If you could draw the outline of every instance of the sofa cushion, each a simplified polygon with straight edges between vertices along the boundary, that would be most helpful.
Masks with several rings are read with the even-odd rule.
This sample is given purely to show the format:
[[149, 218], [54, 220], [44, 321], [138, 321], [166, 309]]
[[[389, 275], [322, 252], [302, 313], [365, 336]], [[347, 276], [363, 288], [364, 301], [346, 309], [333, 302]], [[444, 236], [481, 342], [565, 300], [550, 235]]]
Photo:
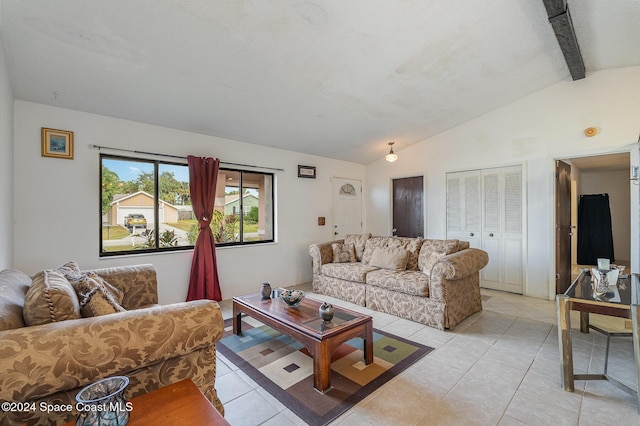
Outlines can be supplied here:
[[126, 310], [118, 303], [117, 296], [112, 293], [104, 280], [99, 276], [92, 272], [82, 274], [70, 282], [77, 294], [79, 301], [81, 313], [83, 317], [90, 317], [104, 315], [119, 312], [123, 312]]
[[401, 247], [391, 248], [386, 247], [382, 248], [376, 248], [373, 253], [369, 262], [369, 266], [398, 271], [402, 271], [406, 269], [409, 253], [408, 251]]
[[348, 234], [345, 236], [344, 243], [347, 244], [353, 244], [355, 248], [356, 259], [358, 262], [362, 261], [363, 251], [364, 253], [366, 241], [371, 237], [371, 233], [366, 233], [364, 234]]
[[424, 271], [427, 260], [431, 254], [435, 252], [438, 253], [450, 254], [458, 251], [459, 240], [455, 239], [445, 240], [427, 239], [423, 241], [419, 254], [418, 261], [418, 266], [419, 270]]
[[322, 274], [330, 277], [353, 282], [365, 283], [366, 274], [377, 269], [377, 268], [357, 262], [355, 263], [330, 263], [322, 265], [321, 270]]
[[333, 255], [332, 262], [337, 263], [345, 263], [349, 262], [352, 263], [356, 261], [355, 247], [354, 244], [348, 243], [333, 243], [332, 246]]
[[[77, 294], [76, 286], [74, 286], [74, 282], [87, 277], [87, 274], [81, 271], [78, 265], [75, 261], [70, 261], [54, 269], [57, 272], [61, 273], [72, 285]], [[118, 304], [122, 304], [124, 296], [124, 292], [109, 283], [102, 277], [100, 277], [101, 283], [111, 294], [115, 299]]]
[[408, 270], [418, 271], [418, 259], [420, 250], [422, 246], [423, 240], [422, 238], [397, 237], [392, 237], [387, 240], [387, 247], [393, 248], [397, 247], [401, 247], [408, 251], [409, 255], [406, 268]]
[[367, 284], [402, 293], [425, 297], [429, 297], [429, 277], [420, 271], [409, 271], [407, 270], [398, 272], [387, 269], [380, 269], [368, 273], [366, 278]]
[[375, 236], [368, 239], [365, 244], [365, 248], [362, 257], [362, 264], [369, 264], [374, 251], [377, 248], [382, 248], [387, 247], [390, 237]]
[[78, 298], [73, 288], [63, 275], [53, 270], [45, 270], [36, 274], [28, 291], [25, 297], [23, 313], [24, 320], [27, 326], [39, 325], [48, 323], [80, 318], [80, 308]]
[[23, 315], [23, 309], [25, 296], [28, 291], [31, 284], [31, 278], [19, 270], [7, 270], [0, 271], [0, 331], [5, 330], [20, 328], [25, 326]]

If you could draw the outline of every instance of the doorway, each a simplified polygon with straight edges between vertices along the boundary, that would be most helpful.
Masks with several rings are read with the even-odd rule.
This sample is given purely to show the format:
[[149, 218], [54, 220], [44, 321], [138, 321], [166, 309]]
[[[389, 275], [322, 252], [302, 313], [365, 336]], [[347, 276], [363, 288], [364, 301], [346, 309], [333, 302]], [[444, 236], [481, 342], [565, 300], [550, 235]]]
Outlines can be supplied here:
[[[567, 178], [563, 183], [556, 180], [555, 188], [556, 194], [556, 209], [555, 213], [556, 233], [555, 237], [556, 257], [556, 293], [562, 293], [579, 273], [580, 268], [593, 266], [579, 264], [577, 257], [577, 240], [580, 230], [578, 226], [578, 207], [580, 195], [595, 194], [608, 194], [610, 201], [611, 217], [614, 243], [615, 263], [627, 266], [630, 271], [631, 248], [631, 185], [629, 177], [630, 161], [630, 152], [585, 157], [565, 158], [560, 161], [570, 166]], [[563, 227], [559, 225], [567, 215], [562, 206], [569, 204], [570, 228]], [[567, 234], [570, 238], [570, 250], [561, 250], [563, 234]], [[571, 265], [570, 277], [567, 281], [562, 265]], [[562, 186], [568, 184], [570, 189], [568, 193]]]
[[333, 205], [332, 215], [334, 230], [333, 229], [334, 239], [342, 239], [348, 234], [358, 234], [362, 233], [362, 182], [359, 180], [340, 178], [332, 178]]
[[401, 178], [392, 180], [392, 235], [404, 237], [422, 237], [424, 234], [424, 205], [423, 176]]

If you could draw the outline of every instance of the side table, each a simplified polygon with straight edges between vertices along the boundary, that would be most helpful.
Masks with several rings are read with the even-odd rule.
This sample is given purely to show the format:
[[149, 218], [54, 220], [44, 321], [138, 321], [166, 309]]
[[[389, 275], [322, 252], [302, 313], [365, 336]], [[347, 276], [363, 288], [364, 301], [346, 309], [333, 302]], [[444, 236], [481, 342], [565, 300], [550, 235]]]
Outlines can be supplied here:
[[595, 296], [591, 284], [591, 276], [588, 270], [582, 270], [579, 275], [564, 294], [556, 295], [558, 331], [559, 350], [562, 364], [561, 375], [561, 383], [564, 391], [574, 392], [574, 380], [606, 380], [632, 395], [638, 399], [638, 410], [640, 414], [640, 392], [634, 390], [614, 379], [606, 374], [606, 366], [603, 374], [574, 374], [571, 332], [570, 310], [580, 311], [580, 331], [588, 333], [590, 327], [602, 332], [600, 329], [589, 325], [589, 313], [593, 313], [623, 318], [630, 318], [632, 322], [632, 334], [635, 361], [636, 365], [636, 383], [640, 385], [640, 306], [632, 296], [632, 286], [637, 284], [635, 279], [631, 280], [631, 275], [618, 279], [611, 293], [600, 297]]
[[[170, 425], [175, 426], [208, 425], [225, 426], [230, 425], [190, 379], [184, 380], [133, 398], [130, 400], [133, 405], [128, 426], [157, 425]], [[65, 426], [75, 426], [75, 420], [64, 425]]]

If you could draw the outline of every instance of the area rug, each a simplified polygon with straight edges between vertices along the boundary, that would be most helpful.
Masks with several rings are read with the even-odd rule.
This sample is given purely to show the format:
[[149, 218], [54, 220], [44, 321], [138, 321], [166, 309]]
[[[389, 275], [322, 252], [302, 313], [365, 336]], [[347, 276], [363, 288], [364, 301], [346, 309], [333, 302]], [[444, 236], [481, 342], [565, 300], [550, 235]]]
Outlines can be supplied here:
[[324, 425], [330, 422], [434, 349], [379, 330], [374, 329], [374, 362], [368, 365], [364, 365], [363, 350], [363, 341], [360, 337], [352, 339], [339, 346], [332, 355], [331, 374], [331, 389], [323, 394], [313, 388], [313, 363], [309, 352], [298, 342], [247, 316], [243, 316], [242, 333], [239, 337], [232, 333], [231, 319], [225, 320], [225, 336], [216, 344], [219, 352], [309, 425]]

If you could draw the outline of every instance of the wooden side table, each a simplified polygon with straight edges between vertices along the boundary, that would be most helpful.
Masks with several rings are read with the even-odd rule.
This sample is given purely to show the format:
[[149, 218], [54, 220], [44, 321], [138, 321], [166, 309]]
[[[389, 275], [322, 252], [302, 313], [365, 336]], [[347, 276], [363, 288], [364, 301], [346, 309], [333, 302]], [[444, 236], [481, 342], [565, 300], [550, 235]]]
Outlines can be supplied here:
[[[130, 400], [133, 405], [128, 426], [145, 425], [171, 425], [175, 426], [188, 425], [230, 425], [190, 379], [186, 379], [154, 391], [141, 395]], [[75, 426], [75, 420], [64, 425], [66, 426]]]

